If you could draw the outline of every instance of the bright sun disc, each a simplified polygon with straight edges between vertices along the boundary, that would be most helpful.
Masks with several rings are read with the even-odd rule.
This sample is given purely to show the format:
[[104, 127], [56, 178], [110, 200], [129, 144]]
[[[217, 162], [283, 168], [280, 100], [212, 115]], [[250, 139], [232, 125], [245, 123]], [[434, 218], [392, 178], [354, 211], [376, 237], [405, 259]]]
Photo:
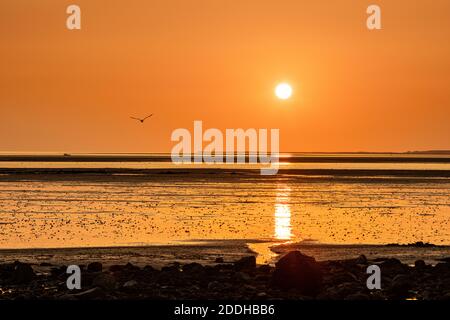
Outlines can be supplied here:
[[292, 89], [290, 85], [286, 83], [282, 83], [278, 85], [277, 86], [275, 89], [275, 95], [280, 99], [285, 100], [291, 97], [292, 93]]

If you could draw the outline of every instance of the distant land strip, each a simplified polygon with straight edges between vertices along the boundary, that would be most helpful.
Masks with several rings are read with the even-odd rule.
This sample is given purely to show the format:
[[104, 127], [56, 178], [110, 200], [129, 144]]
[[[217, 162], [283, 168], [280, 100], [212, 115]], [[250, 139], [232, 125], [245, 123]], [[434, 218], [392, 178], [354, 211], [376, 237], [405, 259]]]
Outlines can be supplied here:
[[[279, 163], [450, 163], [450, 155], [430, 156], [423, 156], [403, 154], [385, 155], [349, 155], [333, 155], [288, 156], [280, 155]], [[171, 162], [171, 155], [80, 155], [0, 155], [0, 162]], [[247, 155], [244, 161], [248, 163], [249, 158]]]

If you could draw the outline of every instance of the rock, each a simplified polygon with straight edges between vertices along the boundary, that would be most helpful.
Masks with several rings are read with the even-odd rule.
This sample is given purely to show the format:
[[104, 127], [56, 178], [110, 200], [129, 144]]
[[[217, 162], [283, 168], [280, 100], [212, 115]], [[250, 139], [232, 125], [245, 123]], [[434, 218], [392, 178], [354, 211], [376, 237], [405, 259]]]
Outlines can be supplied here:
[[224, 263], [224, 259], [221, 257], [219, 257], [215, 259], [215, 263]]
[[13, 268], [11, 278], [11, 282], [14, 284], [25, 284], [30, 282], [35, 279], [36, 275], [33, 270], [31, 266], [29, 264], [23, 263], [17, 261], [13, 263]]
[[440, 288], [439, 289], [443, 292], [449, 292], [450, 294], [450, 277], [446, 277], [445, 279], [442, 279], [442, 281], [440, 285]]
[[102, 270], [102, 263], [98, 262], [93, 262], [88, 264], [87, 269], [88, 272], [101, 272]]
[[349, 300], [353, 301], [356, 300], [358, 301], [369, 300], [369, 296], [365, 294], [361, 293], [353, 293], [355, 294], [351, 294], [346, 297], [345, 300]]
[[[102, 273], [98, 272], [96, 273], [92, 272], [82, 272], [81, 280], [81, 284], [82, 288], [91, 287], [95, 278], [100, 274]], [[65, 277], [67, 277], [66, 275]]]
[[445, 294], [440, 298], [440, 300], [445, 301], [450, 301], [450, 292], [449, 292]]
[[40, 266], [43, 267], [49, 267], [54, 266], [50, 263], [46, 262], [44, 262], [40, 263]]
[[151, 266], [150, 265], [146, 265], [145, 267], [144, 265], [143, 271], [148, 273], [152, 273], [157, 272], [157, 270]]
[[182, 282], [187, 280], [181, 279], [181, 276], [182, 272], [181, 272], [177, 269], [172, 270], [170, 269], [164, 269], [163, 267], [162, 271], [157, 274], [156, 275], [154, 280], [159, 284], [162, 285], [177, 285], [178, 282], [182, 281]]
[[249, 257], [244, 257], [234, 263], [234, 266], [235, 270], [240, 271], [247, 271], [254, 270], [256, 267], [256, 260], [255, 256], [247, 256]]
[[168, 273], [178, 274], [181, 271], [179, 266], [177, 265], [172, 265], [170, 266], [165, 266], [161, 268], [161, 272]]
[[111, 265], [109, 269], [109, 271], [114, 273], [121, 272], [124, 268], [124, 266], [118, 265]]
[[416, 261], [415, 262], [415, 268], [420, 269], [424, 269], [426, 266], [426, 262], [425, 264], [424, 260], [418, 260]]
[[235, 275], [235, 279], [239, 282], [247, 282], [251, 281], [251, 276], [244, 272], [237, 272]]
[[421, 296], [423, 300], [432, 300], [433, 298], [433, 293], [431, 291], [427, 290], [423, 291], [420, 295]]
[[65, 294], [61, 295], [55, 298], [58, 300], [62, 300], [71, 301], [77, 300], [77, 299], [74, 294]]
[[[217, 264], [216, 266], [203, 266], [204, 273], [208, 276], [211, 277], [215, 277], [219, 274], [218, 270], [220, 270], [216, 268]], [[201, 273], [200, 275], [202, 275]]]
[[350, 282], [343, 282], [334, 287], [329, 288], [328, 290], [331, 295], [332, 296], [339, 299], [344, 299], [349, 296], [353, 294], [357, 293], [363, 289], [360, 283]]
[[217, 281], [211, 281], [213, 282], [209, 282], [207, 286], [208, 290], [213, 291], [219, 291], [223, 288], [222, 284]]
[[398, 274], [403, 274], [407, 272], [409, 267], [403, 264], [399, 260], [394, 258], [389, 258], [391, 259], [386, 259], [386, 260], [379, 264], [379, 266], [383, 275], [387, 275], [392, 277]]
[[249, 291], [253, 292], [257, 290], [258, 289], [254, 286], [250, 285], [244, 285], [243, 289], [247, 291]]
[[138, 282], [134, 280], [131, 280], [126, 282], [123, 284], [124, 289], [125, 288], [132, 288], [137, 286]]
[[389, 290], [390, 292], [395, 294], [396, 296], [400, 298], [405, 296], [409, 293], [408, 292], [412, 287], [412, 278], [406, 275], [397, 275], [392, 281]]
[[182, 269], [184, 273], [185, 272], [196, 273], [200, 273], [204, 271], [204, 267], [201, 264], [197, 263], [192, 263], [184, 265]]
[[265, 283], [269, 282], [271, 278], [270, 274], [257, 274], [254, 279], [256, 282], [260, 282]]
[[356, 264], [360, 264], [365, 265], [369, 262], [368, 261], [365, 255], [360, 255], [355, 261]]
[[78, 299], [93, 299], [100, 298], [104, 297], [105, 294], [101, 288], [97, 287], [90, 289], [85, 291], [74, 294], [72, 296]]
[[440, 277], [444, 277], [444, 275], [446, 275], [450, 276], [450, 264], [448, 263], [438, 263], [434, 266], [433, 271], [433, 273], [438, 275]]
[[201, 290], [202, 289], [198, 286], [194, 285], [190, 287], [191, 291], [192, 292], [196, 292]]
[[328, 280], [332, 283], [336, 285], [347, 282], [353, 282], [358, 281], [358, 280], [357, 276], [350, 272], [342, 271], [338, 270], [340, 271], [335, 271], [333, 272], [331, 278]]
[[177, 261], [170, 263], [169, 266], [175, 267], [179, 269], [180, 271], [181, 269], [181, 263]]
[[109, 271], [113, 272], [114, 273], [126, 272], [127, 273], [132, 273], [140, 271], [140, 268], [137, 266], [132, 265], [134, 264], [128, 263], [125, 265], [114, 265], [110, 266]]
[[261, 273], [266, 274], [270, 273], [272, 269], [270, 266], [271, 265], [264, 264], [266, 265], [262, 265], [258, 267], [257, 271]]
[[63, 276], [65, 277], [66, 276], [66, 272], [67, 268], [66, 266], [62, 266], [60, 267], [52, 267], [50, 270], [51, 275], [56, 277]]
[[93, 285], [97, 287], [99, 287], [106, 290], [111, 290], [115, 289], [116, 285], [116, 281], [114, 277], [112, 275], [104, 273], [100, 273], [93, 281]]
[[304, 255], [299, 251], [292, 251], [282, 257], [276, 264], [275, 270], [272, 277], [272, 285], [284, 289], [288, 289], [293, 288], [299, 290], [302, 294], [311, 296], [317, 294], [321, 289], [323, 277], [321, 268], [314, 258]]
[[127, 263], [124, 267], [125, 270], [128, 271], [139, 271], [140, 269], [139, 267], [134, 265], [131, 263]]
[[214, 269], [217, 271], [232, 271], [234, 268], [235, 267], [231, 264], [218, 264], [214, 266]]
[[267, 293], [265, 292], [261, 292], [257, 294], [257, 297], [261, 299], [263, 299], [267, 297]]

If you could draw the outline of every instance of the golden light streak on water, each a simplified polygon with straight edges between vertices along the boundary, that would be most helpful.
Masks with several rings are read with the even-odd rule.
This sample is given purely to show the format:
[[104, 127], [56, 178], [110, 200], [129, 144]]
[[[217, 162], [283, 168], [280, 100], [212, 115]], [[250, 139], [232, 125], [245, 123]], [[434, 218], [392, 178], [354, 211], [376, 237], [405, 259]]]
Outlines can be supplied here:
[[278, 240], [291, 240], [293, 236], [292, 234], [291, 217], [291, 208], [289, 202], [291, 189], [288, 187], [281, 188], [277, 189], [275, 208], [274, 214], [275, 222], [274, 238]]

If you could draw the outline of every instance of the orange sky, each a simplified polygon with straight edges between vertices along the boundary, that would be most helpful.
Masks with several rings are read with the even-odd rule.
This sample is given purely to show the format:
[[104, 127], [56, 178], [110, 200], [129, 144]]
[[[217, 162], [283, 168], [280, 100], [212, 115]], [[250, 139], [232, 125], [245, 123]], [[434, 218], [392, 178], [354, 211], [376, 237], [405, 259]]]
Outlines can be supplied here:
[[[127, 152], [169, 152], [175, 143], [170, 141], [171, 131], [181, 127], [192, 128], [193, 120], [203, 120], [205, 128], [279, 128], [281, 151], [400, 151], [426, 149], [450, 149], [450, 0], [397, 0], [393, 1], [331, 0], [141, 0], [114, 1], [98, 0], [38, 0], [1, 0], [0, 7], [0, 151]], [[366, 7], [373, 2], [381, 5], [383, 31], [369, 31], [366, 27]], [[66, 7], [74, 2], [82, 8], [82, 31], [66, 30]], [[273, 95], [274, 86], [281, 81], [291, 82], [295, 93], [290, 101], [279, 101]], [[155, 112], [154, 118], [142, 125], [132, 120], [128, 116], [143, 116]]]

